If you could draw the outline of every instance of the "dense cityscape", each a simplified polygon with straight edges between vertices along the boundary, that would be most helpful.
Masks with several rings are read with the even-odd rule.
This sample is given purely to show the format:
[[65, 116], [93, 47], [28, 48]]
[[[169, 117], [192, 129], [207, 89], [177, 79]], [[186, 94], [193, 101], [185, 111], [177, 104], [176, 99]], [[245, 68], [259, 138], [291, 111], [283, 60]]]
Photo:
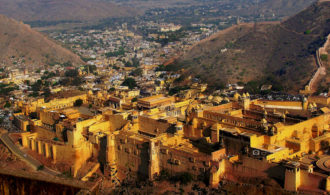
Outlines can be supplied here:
[[[27, 44], [25, 53], [16, 48], [4, 52], [0, 57], [0, 194], [252, 194], [328, 194], [330, 190], [330, 78], [328, 74], [330, 65], [330, 1], [321, 0], [304, 9], [290, 18], [281, 8], [265, 9], [256, 15], [254, 4], [244, 3], [195, 2], [184, 11], [184, 3], [177, 3], [177, 7], [159, 8], [156, 3], [141, 16], [103, 20], [96, 24], [81, 27], [74, 21], [44, 21], [38, 20], [14, 23], [29, 31], [46, 29], [43, 33], [37, 32], [32, 36], [40, 36], [41, 44], [47, 45], [47, 51]], [[270, 79], [269, 72], [262, 77], [256, 72], [256, 78], [245, 77], [245, 72], [259, 66], [240, 68], [237, 58], [247, 52], [237, 46], [249, 39], [245, 31], [255, 35], [273, 25], [288, 31], [287, 23], [299, 30], [290, 30], [295, 35], [315, 38], [307, 48], [310, 55], [303, 62], [312, 64], [299, 85], [289, 88], [284, 77], [299, 60], [285, 61], [284, 67]], [[204, 70], [192, 69], [188, 57], [203, 54], [206, 58], [213, 58], [207, 49], [215, 50], [219, 58], [229, 57], [239, 77], [223, 82], [224, 78], [233, 77], [226, 71], [204, 63], [199, 64]], [[299, 28], [309, 23], [301, 19], [305, 15], [312, 17], [310, 12], [320, 15], [309, 30]], [[113, 1], [119, 6], [135, 6], [144, 10], [147, 3], [135, 4], [134, 0], [126, 1]], [[214, 72], [224, 75], [222, 79], [217, 80], [203, 79], [212, 76]], [[9, 20], [2, 23], [0, 18], [0, 25], [9, 30]], [[211, 45], [219, 40], [222, 44], [219, 49]], [[235, 39], [231, 38], [237, 30], [241, 36]], [[9, 42], [19, 45], [12, 40], [2, 44], [9, 49]], [[71, 24], [73, 29], [56, 29]], [[34, 60], [35, 49], [42, 55]], [[10, 30], [2, 32], [0, 28], [0, 34], [6, 37]], [[307, 54], [296, 51], [303, 60]], [[250, 56], [242, 61], [247, 63], [255, 56]], [[299, 40], [294, 37], [285, 46]], [[257, 7], [267, 6], [262, 0]], [[249, 51], [261, 45], [249, 46]], [[200, 57], [191, 60], [199, 63]], [[319, 39], [319, 29], [324, 37]], [[34, 39], [30, 36], [22, 42]], [[280, 52], [274, 48], [274, 56]], [[292, 24], [296, 19], [300, 25]]]

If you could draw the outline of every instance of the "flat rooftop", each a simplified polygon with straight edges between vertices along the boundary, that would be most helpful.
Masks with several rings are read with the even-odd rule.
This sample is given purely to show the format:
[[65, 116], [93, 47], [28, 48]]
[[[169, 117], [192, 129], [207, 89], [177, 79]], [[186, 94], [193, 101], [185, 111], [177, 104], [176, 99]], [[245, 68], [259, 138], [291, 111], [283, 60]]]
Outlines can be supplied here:
[[166, 97], [162, 95], [157, 95], [159, 96], [152, 96], [144, 98], [138, 100], [138, 102], [148, 102], [152, 104], [153, 103], [155, 103], [163, 101], [169, 99], [173, 99], [174, 101], [174, 97]]

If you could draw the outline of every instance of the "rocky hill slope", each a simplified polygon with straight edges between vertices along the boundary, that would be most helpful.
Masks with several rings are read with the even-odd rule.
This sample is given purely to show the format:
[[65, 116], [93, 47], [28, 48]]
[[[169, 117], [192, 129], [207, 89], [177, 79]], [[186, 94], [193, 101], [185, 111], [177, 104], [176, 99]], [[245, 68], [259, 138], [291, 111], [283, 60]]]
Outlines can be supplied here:
[[9, 66], [18, 65], [31, 67], [35, 66], [46, 65], [50, 65], [56, 63], [67, 63], [71, 64], [76, 65], [84, 63], [79, 57], [67, 49], [62, 47], [42, 34], [32, 29], [27, 25], [10, 18], [0, 15], [0, 64], [4, 64]]
[[182, 56], [171, 66], [177, 69], [184, 68], [185, 75], [194, 75], [209, 83], [212, 87], [220, 87], [227, 83], [242, 82], [256, 85], [265, 84], [273, 84], [276, 89], [280, 89], [288, 91], [296, 91], [306, 85], [316, 68], [314, 56], [317, 49], [323, 45], [327, 36], [330, 32], [330, 1], [323, 1], [314, 4], [296, 15], [281, 22], [250, 24], [242, 24], [234, 26], [198, 43]]

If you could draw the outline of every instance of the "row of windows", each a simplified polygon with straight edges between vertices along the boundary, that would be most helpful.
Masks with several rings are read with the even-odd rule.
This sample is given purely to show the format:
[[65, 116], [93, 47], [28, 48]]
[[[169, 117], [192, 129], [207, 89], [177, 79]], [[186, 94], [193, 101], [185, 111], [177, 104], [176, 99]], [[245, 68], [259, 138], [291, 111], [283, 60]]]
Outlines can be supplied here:
[[[124, 150], [127, 154], [131, 154], [133, 150], [133, 154], [136, 155], [140, 155], [140, 151], [136, 149], [135, 150], [130, 148], [125, 148]], [[123, 149], [124, 148], [120, 145], [117, 147], [118, 151], [122, 151]]]
[[220, 117], [222, 116], [217, 116], [209, 114], [206, 114], [205, 117], [210, 119], [219, 121], [227, 123], [230, 123], [236, 126], [245, 127], [254, 128], [258, 128], [261, 126], [258, 124], [246, 121], [241, 121], [231, 120], [226, 118]]

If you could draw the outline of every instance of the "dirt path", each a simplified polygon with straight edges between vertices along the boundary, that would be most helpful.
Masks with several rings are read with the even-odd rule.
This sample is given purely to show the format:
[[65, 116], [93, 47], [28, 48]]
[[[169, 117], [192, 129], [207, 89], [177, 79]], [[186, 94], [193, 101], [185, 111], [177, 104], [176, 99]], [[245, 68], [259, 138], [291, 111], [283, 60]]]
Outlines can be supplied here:
[[317, 90], [319, 83], [326, 74], [326, 67], [324, 66], [320, 56], [322, 55], [320, 54], [328, 54], [326, 50], [326, 49], [330, 44], [330, 34], [329, 34], [326, 41], [324, 45], [316, 51], [316, 53], [315, 57], [318, 68], [316, 72], [315, 72], [308, 85], [311, 91], [314, 92]]

